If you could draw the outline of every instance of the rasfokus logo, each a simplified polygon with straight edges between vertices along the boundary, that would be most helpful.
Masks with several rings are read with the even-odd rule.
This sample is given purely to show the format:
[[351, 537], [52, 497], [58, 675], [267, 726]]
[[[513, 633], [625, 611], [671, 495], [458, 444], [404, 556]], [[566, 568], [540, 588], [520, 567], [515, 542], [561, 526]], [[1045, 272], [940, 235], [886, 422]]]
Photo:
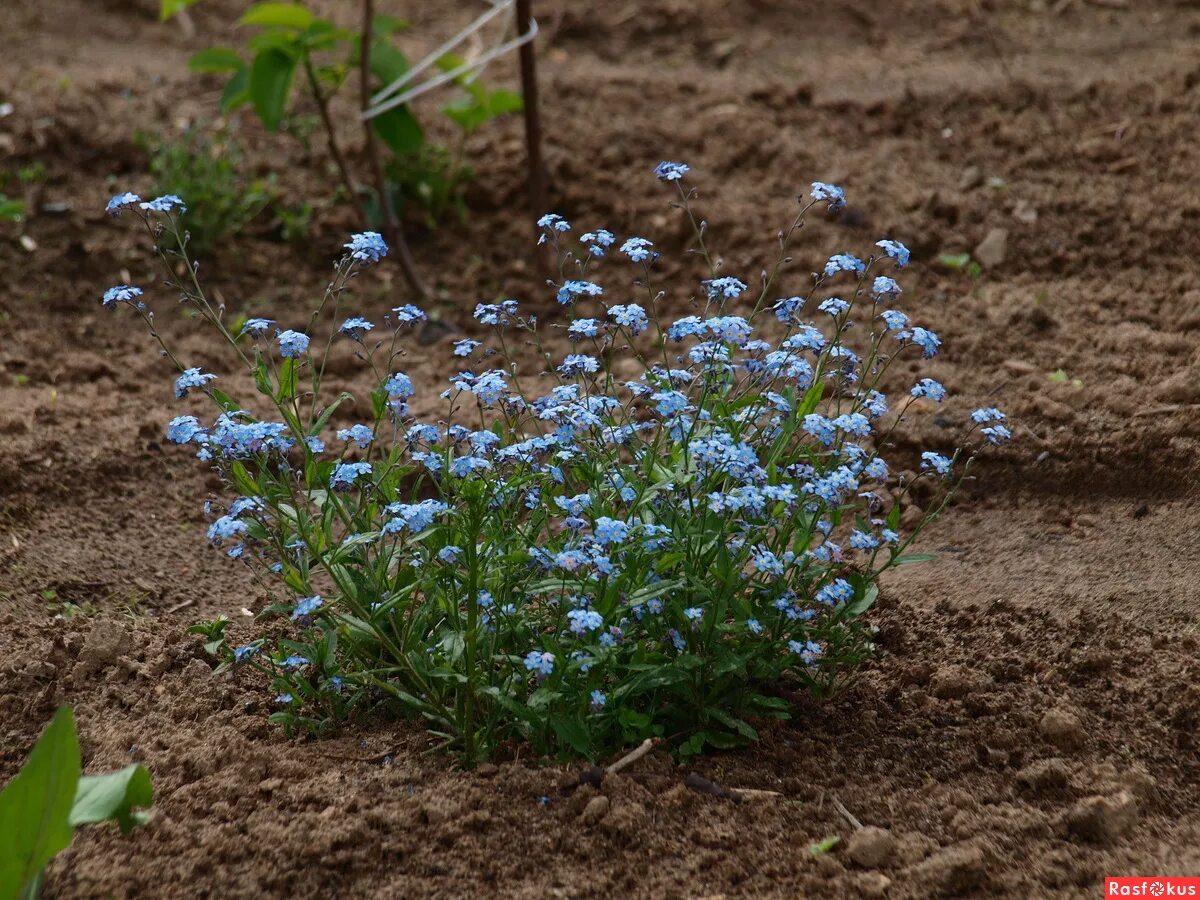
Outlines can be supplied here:
[[1105, 877], [1104, 897], [1154, 898], [1200, 897], [1200, 877], [1138, 876], [1131, 877]]

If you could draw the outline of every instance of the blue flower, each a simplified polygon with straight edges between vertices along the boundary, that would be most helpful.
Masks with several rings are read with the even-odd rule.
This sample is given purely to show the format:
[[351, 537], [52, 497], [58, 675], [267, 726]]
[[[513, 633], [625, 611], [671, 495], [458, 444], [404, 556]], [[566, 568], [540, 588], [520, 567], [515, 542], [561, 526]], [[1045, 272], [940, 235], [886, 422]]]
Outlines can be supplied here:
[[310, 661], [308, 658], [298, 654], [291, 654], [279, 663], [283, 668], [290, 669], [299, 669], [309, 665]]
[[598, 335], [599, 329], [602, 324], [597, 319], [591, 318], [581, 318], [573, 321], [568, 328], [568, 335], [572, 340], [577, 341], [583, 338], [594, 338]]
[[536, 223], [538, 227], [551, 232], [565, 232], [571, 229], [570, 223], [565, 218], [560, 215], [552, 213], [548, 213], [539, 218]]
[[602, 287], [592, 282], [581, 280], [567, 280], [557, 291], [557, 302], [563, 305], [571, 303], [576, 296], [584, 295], [589, 296], [599, 296], [603, 294]]
[[250, 657], [260, 652], [260, 647], [253, 645], [243, 645], [234, 649], [234, 659], [235, 663], [239, 663], [243, 662]]
[[710, 299], [736, 299], [747, 290], [747, 285], [738, 278], [730, 276], [725, 276], [702, 282]]
[[885, 276], [878, 276], [874, 279], [872, 293], [875, 297], [888, 296], [895, 299], [902, 291], [900, 285], [892, 278]]
[[407, 304], [392, 309], [397, 325], [415, 326], [419, 322], [426, 321], [428, 317], [424, 310], [412, 304]]
[[838, 578], [818, 591], [815, 597], [816, 601], [828, 605], [834, 605], [851, 600], [854, 596], [854, 588], [844, 579]]
[[971, 421], [977, 424], [985, 424], [994, 421], [1005, 421], [1006, 415], [1000, 410], [993, 407], [975, 409], [970, 415]]
[[678, 391], [671, 391], [654, 393], [650, 399], [655, 400], [657, 413], [664, 418], [676, 415], [688, 409], [688, 401], [686, 395]]
[[449, 564], [454, 564], [457, 560], [462, 551], [460, 547], [452, 545], [448, 545], [440, 550], [437, 555], [438, 559]]
[[841, 298], [831, 297], [821, 302], [818, 307], [819, 311], [824, 312], [835, 318], [847, 312], [850, 308], [850, 304]]
[[604, 623], [603, 617], [597, 612], [583, 608], [570, 610], [566, 615], [570, 623], [570, 631], [578, 636], [582, 636], [591, 631], [597, 630], [603, 627]]
[[599, 712], [604, 708], [607, 701], [606, 695], [601, 690], [592, 690], [590, 696], [590, 709], [594, 712]]
[[568, 377], [579, 374], [593, 374], [599, 370], [599, 362], [593, 357], [580, 354], [570, 354], [565, 357], [557, 371]]
[[743, 317], [736, 316], [722, 316], [709, 318], [705, 323], [705, 327], [712, 336], [720, 340], [741, 345], [748, 341], [753, 330]]
[[[941, 344], [940, 339], [937, 334], [920, 327], [913, 327], [907, 337], [910, 341], [923, 348], [923, 357], [928, 358], [936, 355]], [[903, 337], [903, 335], [898, 335], [898, 337]]]
[[127, 285], [117, 285], [106, 290], [103, 296], [102, 303], [104, 307], [111, 309], [115, 309], [116, 305], [123, 302], [132, 305], [135, 298], [140, 296], [144, 293], [140, 288]]
[[896, 310], [886, 310], [878, 316], [884, 321], [886, 330], [891, 331], [900, 331], [908, 327], [909, 321], [908, 317], [903, 312]]
[[384, 388], [389, 398], [396, 399], [406, 399], [412, 397], [415, 392], [411, 379], [405, 373], [394, 373], [384, 382]]
[[671, 182], [680, 180], [691, 168], [687, 165], [682, 163], [663, 161], [656, 166], [654, 173], [660, 181]]
[[388, 254], [389, 249], [382, 236], [378, 232], [369, 231], [352, 235], [349, 243], [343, 245], [349, 252], [349, 257], [369, 265], [377, 262]]
[[851, 272], [857, 274], [861, 273], [865, 271], [865, 265], [862, 261], [851, 255], [847, 254], [838, 254], [830, 257], [825, 266], [824, 271], [826, 276], [833, 276], [842, 271]]
[[156, 198], [150, 201], [140, 203], [140, 208], [151, 212], [170, 213], [174, 208], [178, 207], [181, 213], [186, 212], [187, 208], [183, 200], [175, 194], [168, 194]]
[[596, 521], [593, 532], [595, 540], [602, 545], [616, 544], [623, 543], [628, 537], [631, 528], [627, 523], [607, 517], [599, 517]]
[[675, 321], [667, 330], [667, 337], [672, 340], [679, 341], [688, 336], [699, 336], [705, 334], [706, 326], [698, 316], [688, 316]]
[[105, 211], [110, 215], [117, 216], [122, 211], [140, 202], [140, 198], [137, 194], [129, 192], [125, 192], [114, 196], [108, 201]]
[[453, 355], [459, 357], [468, 357], [477, 347], [481, 346], [481, 342], [468, 338], [465, 338], [454, 341], [453, 346]]
[[943, 385], [931, 378], [923, 378], [917, 382], [911, 390], [911, 395], [916, 398], [927, 398], [936, 402], [940, 402], [946, 397], [946, 390]]
[[1002, 444], [1012, 440], [1012, 433], [1006, 426], [999, 424], [981, 428], [981, 433], [987, 440], [990, 444]]
[[879, 546], [880, 542], [878, 538], [871, 534], [856, 529], [851, 534], [848, 543], [851, 548], [862, 550], [872, 550]]
[[612, 232], [604, 229], [598, 229], [594, 232], [588, 232], [582, 235], [580, 239], [581, 242], [588, 245], [588, 250], [589, 254], [595, 257], [601, 257], [605, 256], [606, 250], [615, 242], [615, 237]]
[[361, 341], [365, 333], [375, 327], [372, 322], [360, 317], [352, 317], [345, 320], [339, 328], [339, 333], [343, 334], [356, 341]]
[[812, 182], [810, 195], [815, 202], [826, 202], [829, 213], [836, 212], [844, 207], [846, 202], [843, 188], [836, 185], [820, 182]]
[[206, 433], [195, 416], [179, 416], [172, 419], [168, 426], [167, 433], [167, 439], [173, 443], [180, 444], [186, 444], [198, 435]]
[[275, 702], [282, 705], [289, 705], [293, 703], [294, 699], [293, 695], [289, 693], [281, 693], [275, 697]]
[[763, 630], [763, 627], [757, 619], [751, 618], [746, 621], [746, 628], [752, 633], [756, 635], [761, 634]]
[[921, 454], [921, 468], [934, 471], [940, 475], [945, 475], [949, 473], [952, 463], [950, 459], [942, 455], [932, 451], [926, 451]]
[[310, 616], [323, 606], [324, 600], [319, 594], [314, 596], [302, 599], [296, 605], [291, 615], [291, 620], [296, 620], [305, 617]]
[[316, 454], [324, 452], [326, 448], [325, 442], [316, 436], [309, 436], [305, 438], [305, 442], [311, 453]]
[[902, 268], [908, 264], [910, 256], [910, 250], [903, 244], [893, 240], [885, 239], [876, 242], [876, 246], [884, 250], [885, 253], [894, 260], [897, 268]]
[[632, 262], [641, 262], [655, 258], [658, 254], [652, 250], [653, 242], [641, 237], [631, 237], [622, 244], [620, 250], [627, 255]]
[[549, 675], [554, 671], [555, 658], [554, 654], [537, 650], [531, 650], [524, 659], [524, 664], [527, 670], [537, 673], [541, 678]]
[[613, 317], [617, 324], [628, 329], [632, 335], [638, 335], [648, 327], [648, 319], [645, 311], [640, 305], [634, 304], [612, 306], [607, 313]]
[[280, 354], [286, 358], [295, 358], [306, 352], [309, 346], [310, 338], [305, 334], [290, 329], [277, 333], [277, 340], [280, 346]]
[[239, 332], [239, 336], [247, 334], [252, 334], [256, 336], [260, 336], [266, 332], [271, 325], [275, 324], [275, 320], [263, 318], [249, 318], [245, 323]]
[[336, 491], [348, 491], [359, 478], [372, 473], [372, 465], [367, 462], [355, 462], [353, 463], [341, 463], [337, 464], [330, 478], [330, 487]]
[[210, 525], [207, 531], [207, 536], [210, 541], [218, 545], [231, 538], [248, 530], [248, 524], [232, 516], [227, 515], [219, 518]]
[[684, 614], [687, 619], [691, 621], [699, 620], [703, 615], [703, 610], [698, 607], [689, 607], [684, 610]]
[[177, 399], [185, 398], [191, 388], [200, 388], [217, 377], [216, 375], [204, 373], [198, 368], [188, 368], [175, 380], [175, 395]]
[[337, 431], [337, 439], [348, 442], [352, 441], [357, 444], [360, 449], [365, 449], [374, 441], [375, 437], [372, 427], [360, 423], [345, 429], [341, 429]]

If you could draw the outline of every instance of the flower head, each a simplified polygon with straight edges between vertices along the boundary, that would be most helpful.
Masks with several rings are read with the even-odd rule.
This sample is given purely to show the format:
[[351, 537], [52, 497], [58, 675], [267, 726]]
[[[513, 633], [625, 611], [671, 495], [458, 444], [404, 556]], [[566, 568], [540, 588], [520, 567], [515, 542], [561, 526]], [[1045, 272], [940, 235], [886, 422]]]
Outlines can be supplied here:
[[114, 309], [120, 303], [128, 303], [132, 305], [135, 298], [140, 296], [144, 293], [140, 288], [127, 285], [117, 285], [106, 290], [103, 296], [102, 304], [105, 308]]
[[150, 212], [169, 213], [177, 207], [181, 213], [187, 211], [187, 207], [182, 199], [176, 195], [172, 194], [167, 194], [139, 204], [140, 208]]
[[348, 255], [353, 259], [370, 265], [376, 263], [388, 254], [389, 249], [382, 236], [378, 232], [368, 231], [352, 235], [349, 243], [342, 245], [349, 251]]
[[844, 191], [840, 186], [821, 182], [812, 182], [810, 196], [816, 202], [825, 202], [830, 213], [836, 212], [843, 208], [846, 203]]
[[346, 319], [338, 329], [340, 333], [345, 335], [353, 340], [361, 342], [366, 332], [375, 328], [372, 322], [360, 317], [352, 317]]
[[908, 264], [910, 256], [910, 251], [905, 245], [897, 241], [886, 239], [876, 242], [876, 246], [884, 250], [885, 253], [895, 261], [896, 268], [902, 268]]
[[690, 169], [689, 165], [681, 163], [664, 161], [658, 164], [655, 169], [655, 175], [659, 180], [667, 182], [679, 181]]
[[130, 208], [140, 202], [140, 198], [137, 194], [130, 192], [125, 192], [114, 196], [108, 201], [105, 211], [110, 215], [117, 216], [124, 210]]
[[191, 388], [200, 388], [217, 377], [216, 375], [204, 373], [198, 368], [188, 368], [175, 380], [175, 395], [177, 399], [185, 398]]
[[281, 356], [288, 358], [297, 358], [306, 352], [310, 343], [310, 339], [306, 334], [292, 330], [286, 330], [277, 333], [277, 340], [279, 344]]

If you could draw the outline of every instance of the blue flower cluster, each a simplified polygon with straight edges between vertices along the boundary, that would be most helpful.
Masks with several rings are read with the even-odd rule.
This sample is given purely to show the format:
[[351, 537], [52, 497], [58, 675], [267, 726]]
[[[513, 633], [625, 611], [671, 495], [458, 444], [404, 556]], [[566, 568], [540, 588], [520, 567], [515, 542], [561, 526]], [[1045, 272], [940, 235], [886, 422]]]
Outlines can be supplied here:
[[[276, 329], [273, 319], [249, 318], [228, 341], [254, 341], [253, 380], [279, 413], [261, 420], [210, 386], [215, 376], [181, 364], [175, 395], [204, 392], [221, 406], [211, 426], [186, 413], [171, 420], [166, 436], [214, 465], [238, 496], [214, 513], [207, 537], [230, 555], [278, 576], [293, 598], [283, 608], [297, 633], [271, 651], [261, 642], [237, 649], [229, 661], [268, 671], [281, 698], [276, 720], [305, 726], [385, 698], [425, 717], [470, 759], [511, 737], [532, 741], [543, 751], [592, 754], [653, 734], [692, 734], [684, 753], [752, 735], [747, 718], [784, 714], [770, 688], [785, 678], [823, 695], [871, 648], [861, 617], [871, 606], [880, 574], [899, 562], [929, 517], [915, 525], [901, 514], [912, 486], [884, 456], [904, 415], [950, 402], [946, 386], [926, 376], [887, 398], [894, 360], [937, 355], [942, 339], [896, 307], [903, 291], [893, 274], [911, 261], [902, 242], [881, 239], [877, 255], [835, 254], [793, 295], [713, 269], [693, 290], [694, 314], [670, 318], [662, 294], [632, 295], [594, 271], [598, 265], [635, 266], [630, 278], [642, 285], [660, 257], [650, 239], [593, 227], [575, 241], [569, 220], [549, 213], [538, 221], [544, 242], [559, 252], [562, 274], [548, 293], [564, 310], [569, 351], [534, 361], [489, 348], [537, 344], [537, 321], [514, 300], [478, 303], [473, 316], [486, 335], [455, 338], [446, 357], [456, 370], [427, 421], [412, 414], [417, 385], [395, 366], [400, 329], [426, 320], [424, 310], [405, 304], [385, 318], [395, 340], [366, 341], [376, 325], [362, 316], [314, 318], [306, 331]], [[366, 407], [322, 396], [326, 368], [318, 349], [329, 331], [354, 341], [380, 380]], [[920, 453], [917, 476], [951, 492], [972, 465], [974, 449], [933, 448]], [[353, 235], [327, 295], [341, 299], [350, 276], [388, 254], [378, 233]], [[1012, 437], [1003, 412], [986, 406], [966, 416], [965, 431], [994, 445]], [[185, 209], [179, 199], [117, 195], [108, 210], [173, 217]], [[817, 181], [779, 251], [817, 203], [834, 213], [847, 204], [843, 188]], [[672, 186], [692, 221], [688, 165], [664, 161], [654, 175]], [[120, 284], [104, 295], [105, 307], [128, 304], [146, 315], [139, 289]], [[729, 703], [714, 720], [710, 703]], [[203, 313], [203, 298], [184, 294]]]

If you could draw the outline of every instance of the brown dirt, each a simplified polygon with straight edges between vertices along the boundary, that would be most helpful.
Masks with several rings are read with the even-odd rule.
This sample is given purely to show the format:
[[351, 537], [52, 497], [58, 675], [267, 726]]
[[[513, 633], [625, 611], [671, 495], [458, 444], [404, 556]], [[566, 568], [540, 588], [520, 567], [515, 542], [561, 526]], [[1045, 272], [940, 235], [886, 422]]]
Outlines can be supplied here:
[[[1097, 896], [1104, 874], [1200, 874], [1197, 649], [1200, 397], [1200, 61], [1200, 9], [1193, 0], [1122, 4], [1027, 2], [623, 2], [599, 6], [540, 1], [547, 152], [557, 207], [575, 219], [682, 242], [645, 172], [664, 155], [692, 163], [728, 270], [754, 273], [792, 194], [814, 178], [845, 183], [854, 203], [834, 226], [811, 229], [795, 254], [806, 261], [889, 234], [914, 247], [908, 302], [937, 324], [947, 348], [930, 371], [958, 395], [951, 412], [1000, 401], [1019, 421], [1019, 442], [981, 468], [978, 481], [923, 541], [939, 560], [892, 576], [877, 614], [883, 649], [850, 691], [821, 708], [797, 699], [796, 716], [750, 750], [703, 759], [694, 768], [723, 785], [780, 791], [783, 798], [739, 803], [691, 791], [667, 758], [655, 755], [597, 789], [561, 790], [569, 771], [516, 761], [468, 774], [429, 754], [419, 729], [370, 727], [326, 743], [287, 742], [264, 723], [258, 687], [212, 677], [188, 623], [261, 606], [263, 593], [241, 570], [204, 546], [199, 499], [217, 486], [184, 455], [161, 445], [162, 423], [177, 412], [165, 368], [127, 321], [102, 314], [96, 296], [114, 280], [153, 281], [141, 238], [98, 213], [112, 189], [144, 187], [144, 160], [131, 135], [211, 113], [215, 95], [182, 72], [187, 54], [221, 32], [235, 3], [198, 7], [196, 38], [155, 22], [152, 3], [12, 0], [1, 12], [0, 97], [16, 107], [0, 124], [4, 168], [40, 161], [49, 175], [24, 230], [37, 249], [23, 249], [10, 225], [0, 235], [0, 779], [13, 774], [57, 703], [74, 704], [89, 769], [143, 759], [154, 773], [156, 821], [130, 838], [92, 828], [50, 868], [50, 897], [304, 896]], [[488, 127], [470, 146], [480, 174], [469, 222], [416, 238], [422, 270], [448, 304], [540, 291], [528, 261], [519, 122]], [[304, 308], [350, 220], [322, 206], [308, 247], [288, 247], [259, 227], [205, 267], [229, 305], [277, 312]], [[319, 198], [329, 193], [296, 152], [247, 128], [255, 165], [280, 169], [286, 190]], [[937, 267], [939, 253], [970, 251], [994, 228], [1008, 229], [1007, 255], [975, 280]], [[810, 843], [853, 832], [835, 800], [865, 824], [889, 829], [895, 845], [811, 855]], [[94, 672], [77, 661], [99, 621], [127, 628], [131, 645]], [[367, 315], [403, 300], [399, 275], [385, 267], [360, 296]], [[448, 33], [459, 13], [397, 7], [427, 36]], [[207, 368], [219, 361], [180, 319], [161, 322]], [[441, 351], [411, 360], [429, 381], [450, 369]], [[904, 436], [911, 448], [945, 440], [934, 423]], [[65, 216], [36, 211], [46, 201], [71, 203]], [[92, 614], [53, 618], [63, 600]]]

